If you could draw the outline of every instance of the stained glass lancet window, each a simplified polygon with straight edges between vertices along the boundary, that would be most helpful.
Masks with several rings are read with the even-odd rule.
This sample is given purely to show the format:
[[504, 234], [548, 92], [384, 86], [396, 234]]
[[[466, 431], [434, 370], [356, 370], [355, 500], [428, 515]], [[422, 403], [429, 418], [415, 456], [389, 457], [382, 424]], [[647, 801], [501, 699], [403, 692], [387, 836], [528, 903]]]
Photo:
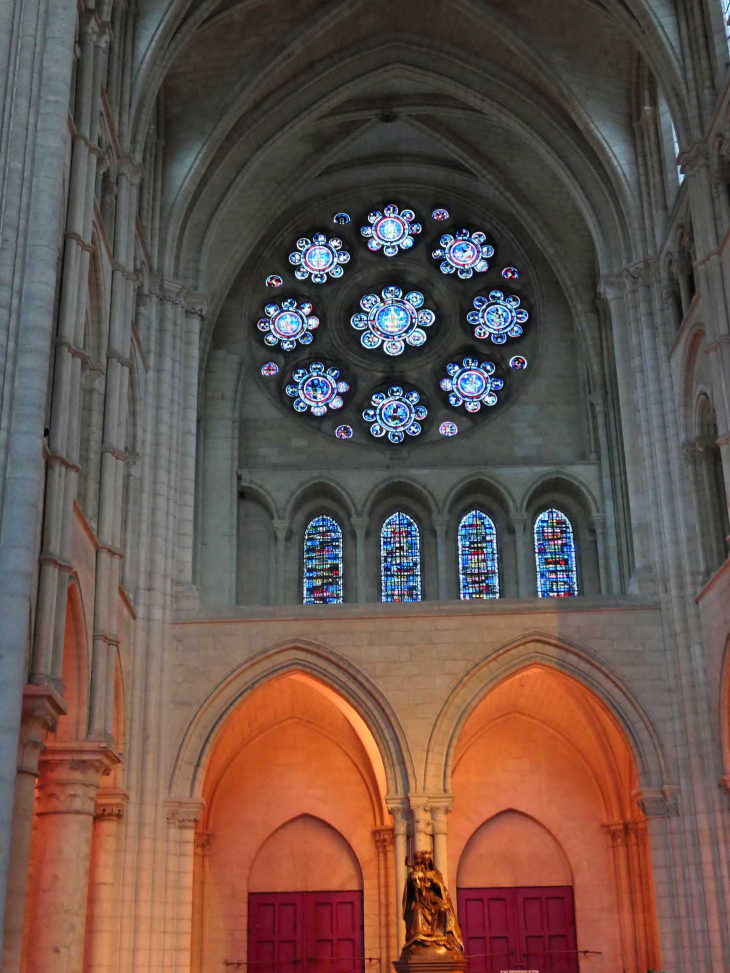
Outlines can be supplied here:
[[567, 516], [556, 508], [550, 507], [537, 517], [534, 528], [534, 538], [537, 580], [537, 593], [539, 597], [562, 597], [577, 596], [578, 590], [574, 535], [573, 528]]
[[321, 515], [312, 520], [307, 527], [304, 536], [303, 603], [308, 604], [343, 603], [342, 531], [338, 523], [332, 517]]
[[381, 602], [415, 602], [421, 600], [421, 563], [419, 530], [414, 520], [404, 512], [398, 511], [385, 520], [381, 532]]
[[499, 598], [499, 586], [497, 540], [494, 523], [485, 513], [475, 509], [465, 515], [460, 522], [458, 533], [458, 549], [460, 596], [462, 600]]

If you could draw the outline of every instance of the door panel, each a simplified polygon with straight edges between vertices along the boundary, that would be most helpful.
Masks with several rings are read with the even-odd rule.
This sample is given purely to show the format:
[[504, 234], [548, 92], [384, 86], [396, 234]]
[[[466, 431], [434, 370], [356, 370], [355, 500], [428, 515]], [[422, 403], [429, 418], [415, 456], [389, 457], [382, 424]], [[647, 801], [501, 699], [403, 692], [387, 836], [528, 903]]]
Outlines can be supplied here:
[[248, 955], [249, 973], [362, 973], [364, 965], [363, 954], [363, 904], [361, 891], [339, 892], [265, 893], [249, 894]]
[[572, 887], [538, 887], [524, 888], [458, 889], [459, 915], [463, 930], [470, 973], [498, 973], [506, 969], [531, 969], [546, 973], [578, 973], [578, 965]]

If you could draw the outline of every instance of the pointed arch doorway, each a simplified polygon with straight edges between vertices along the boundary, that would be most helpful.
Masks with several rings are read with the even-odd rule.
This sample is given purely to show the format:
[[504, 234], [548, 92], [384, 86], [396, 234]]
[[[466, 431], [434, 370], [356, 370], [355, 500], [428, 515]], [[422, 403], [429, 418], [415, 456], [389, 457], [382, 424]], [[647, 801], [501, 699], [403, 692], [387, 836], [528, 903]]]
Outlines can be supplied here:
[[[489, 820], [476, 831], [468, 843], [460, 863], [458, 879], [458, 908], [466, 942], [470, 973], [499, 973], [503, 970], [538, 970], [542, 973], [578, 973], [573, 877], [567, 858], [555, 838], [543, 827], [528, 816], [508, 809]], [[486, 874], [502, 884], [490, 887], [478, 887]], [[545, 885], [535, 885], [536, 876]]]
[[363, 973], [363, 882], [361, 869], [352, 848], [339, 832], [317, 817], [302, 815], [286, 823], [271, 835], [258, 852], [249, 877], [248, 924], [248, 965], [258, 973]]

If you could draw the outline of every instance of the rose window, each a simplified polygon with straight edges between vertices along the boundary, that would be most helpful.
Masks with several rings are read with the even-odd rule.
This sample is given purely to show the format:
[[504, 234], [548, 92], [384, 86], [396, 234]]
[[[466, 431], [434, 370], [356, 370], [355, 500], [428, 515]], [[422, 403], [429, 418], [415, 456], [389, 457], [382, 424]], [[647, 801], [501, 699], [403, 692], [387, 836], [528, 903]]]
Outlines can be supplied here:
[[465, 229], [455, 231], [455, 235], [449, 234], [443, 235], [440, 240], [440, 246], [432, 252], [433, 258], [441, 262], [440, 267], [441, 271], [446, 274], [456, 273], [460, 278], [465, 279], [471, 278], [474, 272], [483, 273], [489, 269], [488, 258], [494, 255], [494, 248], [485, 243], [486, 236], [482, 231], [471, 232]]
[[521, 325], [527, 321], [529, 316], [527, 311], [520, 308], [520, 298], [515, 295], [505, 296], [500, 290], [493, 290], [488, 297], [478, 296], [473, 301], [475, 309], [467, 314], [467, 321], [474, 326], [474, 336], [481, 339], [491, 338], [495, 344], [504, 344], [508, 337], [516, 338], [521, 336], [523, 332]]
[[422, 229], [421, 225], [415, 221], [415, 212], [410, 209], [405, 209], [401, 212], [396, 204], [387, 204], [383, 211], [375, 210], [367, 214], [368, 225], [361, 227], [361, 235], [368, 239], [368, 248], [373, 251], [378, 251], [382, 249], [385, 256], [395, 256], [399, 250], [408, 250], [413, 246], [414, 242], [413, 236], [419, 234]]
[[293, 382], [286, 387], [286, 394], [294, 398], [293, 407], [297, 412], [303, 413], [309, 410], [316, 416], [324, 416], [328, 409], [338, 410], [343, 406], [342, 393], [349, 392], [349, 383], [339, 380], [340, 370], [336, 368], [326, 369], [321, 362], [313, 362], [306, 368], [296, 369], [293, 374]]
[[477, 359], [466, 357], [461, 364], [451, 363], [446, 366], [447, 377], [441, 380], [440, 387], [449, 394], [449, 403], [454, 407], [464, 406], [467, 411], [473, 413], [480, 411], [482, 405], [493, 406], [497, 404], [498, 399], [495, 392], [503, 388], [504, 383], [502, 379], [494, 377], [495, 365], [491, 362], [485, 361], [480, 364]]
[[319, 326], [319, 318], [312, 314], [313, 306], [308, 302], [302, 302], [300, 306], [296, 300], [290, 298], [283, 301], [281, 307], [274, 303], [267, 304], [264, 309], [266, 317], [259, 320], [257, 326], [260, 331], [265, 332], [264, 342], [272, 348], [280, 343], [282, 351], [293, 351], [298, 343], [305, 345], [311, 344], [313, 337], [311, 332]]
[[319, 232], [314, 234], [311, 240], [305, 237], [300, 238], [296, 244], [297, 250], [291, 253], [289, 257], [290, 263], [296, 267], [295, 276], [300, 280], [305, 280], [310, 277], [313, 283], [325, 283], [329, 277], [338, 279], [343, 273], [343, 265], [350, 261], [350, 253], [342, 249], [342, 240], [337, 237], [327, 238], [326, 234]]
[[403, 290], [396, 286], [389, 286], [383, 289], [381, 297], [373, 293], [364, 295], [359, 302], [362, 310], [351, 317], [351, 326], [362, 332], [361, 343], [366, 349], [376, 349], [382, 346], [386, 354], [393, 356], [401, 355], [406, 345], [418, 348], [426, 342], [427, 336], [423, 329], [431, 326], [436, 319], [433, 311], [422, 307], [425, 298], [420, 291], [412, 291], [403, 296]]
[[375, 438], [387, 436], [392, 443], [399, 443], [403, 441], [406, 433], [411, 436], [419, 435], [422, 427], [420, 423], [428, 414], [427, 408], [420, 404], [420, 394], [414, 390], [406, 392], [399, 386], [392, 386], [387, 393], [377, 392], [371, 396], [371, 407], [363, 411], [363, 418], [371, 424], [370, 431]]

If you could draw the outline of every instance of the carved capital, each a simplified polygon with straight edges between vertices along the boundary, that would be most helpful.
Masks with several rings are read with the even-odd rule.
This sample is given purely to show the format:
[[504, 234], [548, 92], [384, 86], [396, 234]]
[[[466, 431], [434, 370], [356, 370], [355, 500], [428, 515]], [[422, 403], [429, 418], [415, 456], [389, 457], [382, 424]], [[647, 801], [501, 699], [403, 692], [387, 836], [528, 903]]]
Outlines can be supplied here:
[[181, 829], [195, 829], [199, 823], [205, 804], [203, 800], [194, 798], [185, 798], [185, 799], [165, 801], [165, 805], [166, 811], [166, 817], [168, 824], [176, 826]]
[[704, 142], [693, 142], [687, 149], [679, 154], [678, 159], [678, 163], [682, 172], [687, 175], [693, 174], [701, 169], [710, 167], [711, 159], [711, 153], [709, 145]]
[[363, 536], [366, 534], [369, 523], [369, 518], [362, 516], [356, 516], [351, 518], [351, 523], [353, 527], [358, 535], [362, 534]]
[[125, 808], [130, 796], [126, 791], [106, 789], [100, 789], [97, 795], [94, 816], [95, 820], [120, 820], [124, 815]]
[[678, 817], [680, 812], [678, 788], [670, 787], [663, 787], [659, 789], [646, 790], [637, 796], [637, 805], [647, 819]]
[[394, 846], [394, 828], [385, 826], [373, 829], [373, 835], [376, 846], [379, 852], [386, 853]]
[[625, 283], [622, 275], [618, 274], [612, 275], [605, 275], [601, 277], [598, 289], [600, 296], [606, 301], [611, 302], [625, 297]]
[[48, 684], [27, 684], [24, 688], [21, 723], [18, 746], [18, 772], [38, 776], [39, 758], [44, 746], [45, 733], [55, 730], [59, 717], [66, 712], [66, 707], [56, 689]]
[[431, 801], [431, 827], [433, 835], [443, 835], [447, 834], [447, 815], [452, 811], [452, 803], [450, 799], [440, 801]]
[[389, 812], [394, 819], [393, 830], [394, 836], [404, 836], [407, 832], [407, 808], [404, 801], [398, 800], [387, 801], [386, 804]]
[[591, 525], [595, 534], [605, 534], [606, 530], [606, 520], [604, 515], [600, 514], [595, 514], [591, 519]]
[[38, 801], [38, 814], [69, 813], [94, 816], [97, 794], [101, 778], [109, 774], [121, 760], [106, 742], [84, 742], [72, 744], [49, 742], [39, 760], [40, 776], [37, 787]]

